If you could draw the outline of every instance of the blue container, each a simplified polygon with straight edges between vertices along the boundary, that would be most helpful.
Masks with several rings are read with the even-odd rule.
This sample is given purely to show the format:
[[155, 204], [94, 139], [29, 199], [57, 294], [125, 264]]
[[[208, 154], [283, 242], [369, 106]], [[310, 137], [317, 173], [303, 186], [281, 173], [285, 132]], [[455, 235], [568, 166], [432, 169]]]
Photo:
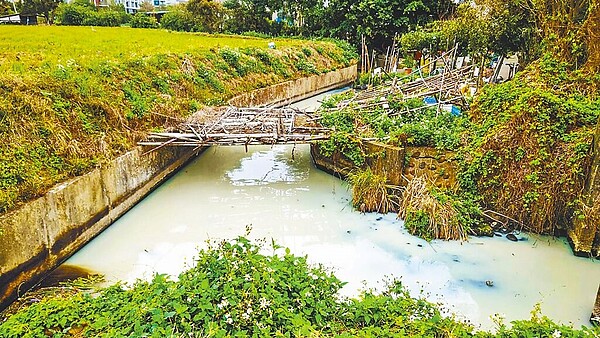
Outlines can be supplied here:
[[458, 107], [453, 105], [451, 109], [451, 115], [456, 116], [460, 116], [461, 114], [461, 109]]
[[424, 103], [429, 105], [434, 104], [438, 103], [437, 102], [436, 98], [434, 97], [428, 96], [423, 99]]

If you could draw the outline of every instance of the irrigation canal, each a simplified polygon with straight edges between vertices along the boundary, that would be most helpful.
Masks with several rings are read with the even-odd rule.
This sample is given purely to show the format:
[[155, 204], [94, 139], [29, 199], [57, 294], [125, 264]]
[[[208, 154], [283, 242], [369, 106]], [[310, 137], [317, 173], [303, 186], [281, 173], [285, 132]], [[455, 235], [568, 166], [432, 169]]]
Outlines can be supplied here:
[[[344, 182], [315, 168], [310, 159], [309, 145], [281, 146], [252, 146], [246, 154], [244, 147], [212, 147], [166, 182], [66, 262], [105, 275], [108, 281], [121, 280], [131, 282], [139, 278], [150, 278], [155, 272], [176, 275], [192, 263], [194, 254], [205, 245], [206, 240], [228, 239], [244, 234], [247, 225], [252, 224], [251, 238], [272, 238], [298, 254], [307, 254], [311, 261], [330, 266], [339, 278], [349, 283], [342, 290], [345, 295], [356, 295], [363, 286], [377, 287], [386, 276], [399, 277], [415, 296], [422, 295], [435, 302], [440, 302], [451, 311], [483, 328], [494, 327], [489, 315], [498, 313], [510, 320], [528, 318], [535, 304], [540, 302], [543, 314], [567, 324], [588, 325], [600, 276], [600, 262], [573, 256], [565, 240], [525, 234], [519, 235], [520, 241], [512, 242], [502, 238], [473, 238], [468, 242], [425, 241], [408, 234], [394, 215], [364, 214], [353, 211], [349, 203], [352, 194]], [[313, 100], [298, 103], [299, 108], [307, 108]]]

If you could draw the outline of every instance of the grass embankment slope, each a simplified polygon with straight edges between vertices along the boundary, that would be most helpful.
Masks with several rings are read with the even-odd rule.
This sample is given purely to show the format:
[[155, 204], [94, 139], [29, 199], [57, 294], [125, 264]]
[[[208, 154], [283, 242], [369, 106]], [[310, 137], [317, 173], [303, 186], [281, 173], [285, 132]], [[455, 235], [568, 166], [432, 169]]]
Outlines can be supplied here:
[[[4, 212], [23, 202], [39, 196], [56, 183], [88, 171], [92, 168], [127, 151], [149, 130], [162, 127], [207, 105], [219, 105], [238, 93], [292, 79], [342, 68], [354, 62], [355, 56], [350, 50], [334, 43], [283, 39], [270, 40], [235, 36], [215, 36], [129, 28], [55, 27], [28, 27], [6, 26], [0, 28], [0, 182], [0, 212]], [[268, 41], [276, 42], [276, 49], [268, 49]]]

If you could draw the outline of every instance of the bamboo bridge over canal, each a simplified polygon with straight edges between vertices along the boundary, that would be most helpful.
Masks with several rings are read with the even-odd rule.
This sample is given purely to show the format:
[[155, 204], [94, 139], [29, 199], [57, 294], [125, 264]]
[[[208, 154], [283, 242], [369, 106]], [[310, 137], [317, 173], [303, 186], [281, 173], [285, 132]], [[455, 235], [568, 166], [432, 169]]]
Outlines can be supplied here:
[[145, 141], [139, 142], [140, 145], [157, 147], [153, 151], [165, 146], [176, 146], [197, 147], [211, 145], [239, 145], [274, 144], [298, 144], [327, 139], [329, 135], [330, 129], [322, 127], [315, 115], [292, 108], [247, 108], [227, 107], [218, 112], [214, 121], [204, 122], [198, 122], [188, 121], [180, 125], [175, 132], [150, 133]]

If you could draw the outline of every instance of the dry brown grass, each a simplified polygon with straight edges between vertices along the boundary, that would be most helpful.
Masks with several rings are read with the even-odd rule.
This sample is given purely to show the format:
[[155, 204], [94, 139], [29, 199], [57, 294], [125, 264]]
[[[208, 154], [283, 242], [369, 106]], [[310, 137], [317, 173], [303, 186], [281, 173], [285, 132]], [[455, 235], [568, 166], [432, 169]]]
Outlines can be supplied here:
[[[449, 199], [443, 203], [435, 196], [431, 192], [426, 180], [424, 177], [417, 177], [408, 182], [400, 200], [398, 217], [406, 221], [405, 226], [412, 233], [428, 239], [463, 240], [468, 240], [468, 235], [465, 229], [458, 221], [458, 214]], [[419, 224], [411, 222], [411, 218], [418, 212], [424, 213], [427, 216], [428, 224]]]
[[349, 173], [348, 178], [353, 187], [353, 194], [352, 203], [354, 207], [362, 212], [372, 212], [387, 213], [395, 210], [394, 195], [388, 193], [388, 189], [393, 189], [394, 187], [387, 185], [387, 177], [384, 175], [378, 175], [372, 172], [370, 168], [363, 170], [356, 170]]

